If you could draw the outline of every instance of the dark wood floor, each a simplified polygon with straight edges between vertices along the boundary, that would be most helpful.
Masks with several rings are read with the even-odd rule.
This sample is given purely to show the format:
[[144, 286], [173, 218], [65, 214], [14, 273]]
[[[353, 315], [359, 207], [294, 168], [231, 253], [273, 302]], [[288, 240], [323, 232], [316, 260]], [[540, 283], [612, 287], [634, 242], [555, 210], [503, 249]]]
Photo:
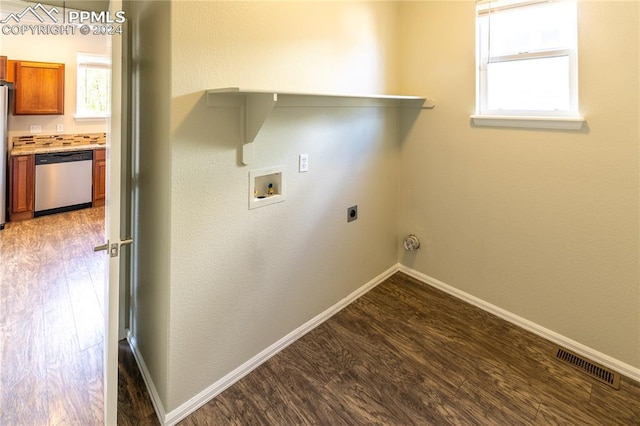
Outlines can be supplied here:
[[127, 426], [150, 426], [161, 425], [155, 412], [145, 384], [132, 352], [127, 341], [123, 339], [119, 346], [118, 410], [117, 417], [118, 425]]
[[[53, 425], [97, 426], [103, 423], [103, 309], [105, 266], [105, 252], [95, 253], [92, 248], [104, 239], [104, 208], [92, 208], [42, 217], [29, 221], [9, 223], [0, 233], [0, 426]], [[159, 424], [148, 394], [127, 343], [120, 342], [118, 422], [124, 424]]]
[[613, 389], [552, 358], [553, 344], [402, 274], [397, 274], [287, 348], [183, 421], [182, 425], [285, 425], [310, 424], [333, 425], [359, 424], [408, 425], [519, 425], [542, 424], [577, 425], [640, 425], [640, 385], [623, 377], [619, 391]]
[[[404, 275], [398, 273], [275, 356], [180, 423], [184, 425], [287, 425], [310, 424], [332, 425], [361, 424], [407, 425], [413, 424], [498, 425], [640, 425], [640, 384], [622, 377], [620, 390], [611, 389], [552, 358], [553, 344]], [[0, 395], [0, 425], [93, 425], [102, 423], [102, 300], [104, 256], [92, 252], [93, 245], [102, 239], [102, 209], [92, 209], [12, 225], [0, 233]], [[120, 344], [118, 423], [122, 425], [159, 425], [141, 376], [126, 341]]]

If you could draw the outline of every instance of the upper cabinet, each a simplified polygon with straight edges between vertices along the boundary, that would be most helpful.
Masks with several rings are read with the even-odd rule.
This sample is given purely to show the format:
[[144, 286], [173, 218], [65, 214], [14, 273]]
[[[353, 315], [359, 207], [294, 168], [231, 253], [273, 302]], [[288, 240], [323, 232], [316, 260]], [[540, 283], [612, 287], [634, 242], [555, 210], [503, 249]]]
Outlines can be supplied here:
[[15, 77], [15, 60], [8, 60], [6, 56], [0, 56], [0, 81], [6, 83], [14, 83]]
[[15, 67], [16, 61], [14, 60], [10, 60], [8, 59], [7, 61], [5, 82], [10, 83], [14, 83], [15, 81]]
[[7, 57], [5, 56], [0, 56], [0, 81], [6, 81], [7, 77]]
[[64, 75], [65, 65], [61, 63], [53, 63], [22, 61], [15, 61], [15, 92], [14, 115], [64, 115]]

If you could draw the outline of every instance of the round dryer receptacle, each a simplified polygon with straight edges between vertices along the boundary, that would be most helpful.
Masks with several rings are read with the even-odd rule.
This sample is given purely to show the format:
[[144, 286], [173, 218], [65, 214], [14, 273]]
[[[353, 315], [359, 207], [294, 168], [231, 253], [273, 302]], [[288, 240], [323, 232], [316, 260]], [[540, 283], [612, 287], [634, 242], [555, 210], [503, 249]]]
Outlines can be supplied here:
[[419, 248], [420, 246], [420, 241], [415, 235], [411, 234], [405, 238], [403, 242], [403, 246], [405, 250], [409, 251], [413, 251]]

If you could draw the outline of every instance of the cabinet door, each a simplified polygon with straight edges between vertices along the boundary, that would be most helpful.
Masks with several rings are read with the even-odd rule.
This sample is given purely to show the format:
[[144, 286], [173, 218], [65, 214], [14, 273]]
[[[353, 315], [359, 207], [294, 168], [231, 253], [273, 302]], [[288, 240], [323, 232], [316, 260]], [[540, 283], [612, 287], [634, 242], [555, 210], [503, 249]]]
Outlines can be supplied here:
[[14, 60], [7, 60], [6, 77], [6, 82], [15, 83], [15, 75], [16, 61]]
[[105, 205], [106, 189], [106, 154], [105, 149], [99, 149], [94, 151], [93, 168], [93, 206], [96, 207]]
[[7, 79], [7, 57], [5, 56], [0, 56], [0, 81], [6, 81]]
[[17, 115], [41, 115], [64, 114], [64, 64], [56, 63], [17, 61], [15, 65], [15, 106], [14, 113]]
[[12, 156], [10, 178], [11, 176], [10, 189], [10, 220], [13, 221], [28, 219], [33, 217], [34, 203], [35, 160], [35, 155], [26, 155], [22, 156]]

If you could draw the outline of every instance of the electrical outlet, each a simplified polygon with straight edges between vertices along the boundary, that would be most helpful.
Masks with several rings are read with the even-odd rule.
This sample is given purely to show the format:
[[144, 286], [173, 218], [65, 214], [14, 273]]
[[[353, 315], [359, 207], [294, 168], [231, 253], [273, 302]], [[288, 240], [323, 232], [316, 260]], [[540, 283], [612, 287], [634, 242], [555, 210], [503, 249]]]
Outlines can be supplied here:
[[351, 222], [357, 220], [358, 216], [358, 207], [356, 204], [355, 206], [349, 207], [347, 210], [347, 222]]
[[40, 125], [30, 125], [30, 133], [33, 134], [40, 134], [42, 130]]
[[309, 161], [308, 154], [300, 154], [299, 157], [299, 172], [307, 172], [309, 169]]
[[64, 127], [63, 124], [57, 124], [56, 127], [56, 132], [61, 133], [64, 131]]

